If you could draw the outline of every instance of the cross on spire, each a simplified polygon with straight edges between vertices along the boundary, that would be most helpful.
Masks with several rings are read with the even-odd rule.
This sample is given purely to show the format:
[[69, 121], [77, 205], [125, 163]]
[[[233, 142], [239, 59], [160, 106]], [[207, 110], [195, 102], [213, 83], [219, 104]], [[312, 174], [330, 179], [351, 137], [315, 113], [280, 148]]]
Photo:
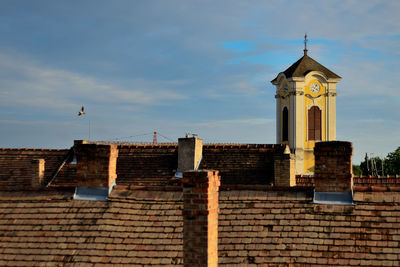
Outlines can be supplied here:
[[308, 52], [307, 48], [307, 44], [308, 38], [307, 40], [307, 35], [305, 32], [304, 41], [304, 48], [305, 46], [304, 51], [304, 55], [307, 55], [307, 50]]

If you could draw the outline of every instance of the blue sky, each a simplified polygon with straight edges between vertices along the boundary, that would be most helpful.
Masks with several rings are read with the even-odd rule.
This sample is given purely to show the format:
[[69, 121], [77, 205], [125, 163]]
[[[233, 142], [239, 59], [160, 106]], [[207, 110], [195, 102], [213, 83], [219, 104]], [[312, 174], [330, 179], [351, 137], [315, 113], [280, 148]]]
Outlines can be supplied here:
[[[354, 163], [358, 163], [367, 152], [381, 157], [400, 146], [400, 122], [399, 118], [400, 98], [400, 36], [400, 1], [138, 1], [30, 1], [0, 0], [0, 147], [28, 147], [69, 148], [75, 139], [87, 139], [89, 120], [92, 140], [152, 141], [152, 135], [141, 135], [157, 131], [174, 141], [188, 132], [196, 133], [207, 142], [275, 143], [275, 108], [274, 87], [268, 82], [302, 56], [304, 32], [309, 36], [309, 55], [342, 77], [342, 81], [338, 84], [337, 112], [337, 139], [352, 141], [355, 149]], [[88, 114], [78, 118], [77, 113], [83, 104]], [[159, 141], [170, 141], [160, 136]]]

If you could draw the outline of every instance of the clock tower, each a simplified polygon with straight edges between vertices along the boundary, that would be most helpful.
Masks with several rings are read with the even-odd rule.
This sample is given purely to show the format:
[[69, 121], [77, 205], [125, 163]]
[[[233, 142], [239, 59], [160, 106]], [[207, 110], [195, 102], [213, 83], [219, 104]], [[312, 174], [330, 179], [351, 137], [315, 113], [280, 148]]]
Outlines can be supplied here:
[[287, 69], [279, 74], [271, 82], [276, 88], [276, 142], [279, 144], [287, 144], [290, 148], [291, 152], [295, 155], [296, 174], [305, 174], [314, 172], [314, 157], [313, 150], [316, 142], [321, 141], [331, 141], [336, 140], [336, 83], [340, 81], [341, 77], [331, 71], [307, 55], [307, 36], [305, 35], [305, 44], [304, 55]]

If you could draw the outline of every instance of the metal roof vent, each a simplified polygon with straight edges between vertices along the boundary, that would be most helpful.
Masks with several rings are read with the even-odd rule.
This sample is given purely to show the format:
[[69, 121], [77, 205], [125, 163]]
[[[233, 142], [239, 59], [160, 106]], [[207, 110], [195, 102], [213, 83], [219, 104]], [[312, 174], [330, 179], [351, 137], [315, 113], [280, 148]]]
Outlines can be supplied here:
[[74, 200], [99, 201], [106, 201], [108, 200], [108, 196], [112, 190], [112, 189], [115, 184], [115, 181], [109, 188], [99, 187], [76, 187], [75, 190], [73, 197]]
[[313, 202], [315, 204], [338, 205], [354, 205], [353, 200], [353, 195], [352, 191], [350, 192], [320, 192], [314, 191], [314, 195]]

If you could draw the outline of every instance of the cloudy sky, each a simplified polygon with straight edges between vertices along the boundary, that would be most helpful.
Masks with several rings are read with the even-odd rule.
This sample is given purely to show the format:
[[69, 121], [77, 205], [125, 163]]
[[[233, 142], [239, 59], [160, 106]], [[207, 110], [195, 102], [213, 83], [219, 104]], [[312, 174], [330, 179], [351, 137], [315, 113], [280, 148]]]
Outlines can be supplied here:
[[[183, 136], [187, 132], [195, 133], [208, 142], [275, 143], [275, 106], [274, 87], [268, 82], [302, 56], [304, 32], [309, 36], [309, 55], [342, 77], [342, 81], [338, 84], [337, 112], [337, 140], [351, 140], [355, 148], [354, 162], [358, 163], [367, 152], [381, 157], [400, 146], [400, 18], [400, 1], [279, 1], [151, 1], [46, 1], [0, 0], [0, 147], [28, 147], [69, 148], [75, 139], [87, 139], [90, 131], [90, 140], [129, 141], [152, 142], [152, 131], [160, 132], [159, 141], [168, 142]], [[77, 117], [81, 105], [85, 106], [86, 116]]]

